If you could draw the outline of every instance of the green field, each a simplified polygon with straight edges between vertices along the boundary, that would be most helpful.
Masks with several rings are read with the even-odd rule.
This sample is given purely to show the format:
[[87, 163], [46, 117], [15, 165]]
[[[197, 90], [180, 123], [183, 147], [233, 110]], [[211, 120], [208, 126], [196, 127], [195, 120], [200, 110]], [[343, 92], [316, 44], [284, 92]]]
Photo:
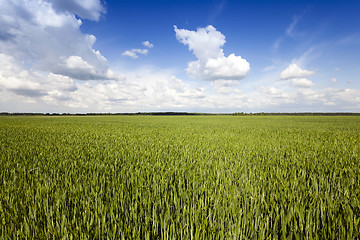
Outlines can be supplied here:
[[72, 116], [50, 117], [8, 116], [0, 118], [0, 214], [1, 230], [0, 239], [206, 239], [360, 239], [360, 117], [284, 116], [90, 116], [76, 117]]

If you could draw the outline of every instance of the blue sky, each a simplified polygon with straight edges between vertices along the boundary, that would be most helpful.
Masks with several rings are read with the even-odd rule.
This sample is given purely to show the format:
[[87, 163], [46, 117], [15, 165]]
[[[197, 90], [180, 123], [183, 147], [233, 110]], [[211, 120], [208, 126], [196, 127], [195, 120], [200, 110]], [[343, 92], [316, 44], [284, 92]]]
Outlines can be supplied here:
[[199, 1], [170, 1], [162, 0], [150, 1], [128, 0], [113, 1], [85, 0], [0, 0], [0, 111], [15, 112], [122, 112], [155, 111], [220, 112], [360, 112], [360, 1], [241, 1], [221, 0]]

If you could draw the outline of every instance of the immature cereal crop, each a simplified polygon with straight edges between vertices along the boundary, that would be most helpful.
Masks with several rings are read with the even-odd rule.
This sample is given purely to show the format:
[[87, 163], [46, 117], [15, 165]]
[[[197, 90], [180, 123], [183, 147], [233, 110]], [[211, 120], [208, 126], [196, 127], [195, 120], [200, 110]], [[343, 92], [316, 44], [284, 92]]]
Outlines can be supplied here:
[[22, 117], [0, 117], [0, 195], [1, 239], [359, 239], [360, 233], [360, 117], [343, 117], [245, 116], [118, 116], [68, 117]]

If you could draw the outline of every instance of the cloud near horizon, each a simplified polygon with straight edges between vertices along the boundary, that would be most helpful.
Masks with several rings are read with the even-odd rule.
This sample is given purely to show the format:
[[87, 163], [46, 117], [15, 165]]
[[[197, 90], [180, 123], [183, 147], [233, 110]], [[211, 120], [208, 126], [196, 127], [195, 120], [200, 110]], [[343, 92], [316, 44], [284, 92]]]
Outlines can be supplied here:
[[188, 45], [189, 50], [192, 51], [198, 60], [189, 62], [186, 70], [189, 76], [211, 81], [222, 80], [239, 80], [246, 77], [250, 70], [250, 64], [240, 56], [237, 56], [233, 53], [226, 57], [223, 52], [222, 48], [225, 43], [225, 36], [211, 25], [210, 25], [205, 28], [198, 28], [197, 31], [192, 31], [185, 29], [179, 29], [174, 25], [177, 40], [185, 45]]
[[293, 86], [303, 88], [309, 88], [315, 85], [312, 81], [306, 78], [306, 77], [311, 76], [315, 74], [315, 72], [306, 70], [305, 69], [301, 69], [297, 64], [294, 63], [289, 65], [286, 69], [281, 72], [280, 77], [281, 80], [290, 80]]

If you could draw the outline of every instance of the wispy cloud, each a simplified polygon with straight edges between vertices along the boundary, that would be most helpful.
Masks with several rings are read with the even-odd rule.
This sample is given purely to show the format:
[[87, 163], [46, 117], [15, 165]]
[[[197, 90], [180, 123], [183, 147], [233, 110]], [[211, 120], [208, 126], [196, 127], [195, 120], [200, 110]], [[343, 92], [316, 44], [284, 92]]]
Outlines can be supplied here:
[[216, 19], [216, 18], [223, 10], [227, 2], [227, 0], [217, 0], [217, 1], [214, 5], [213, 9], [211, 9], [211, 11], [209, 15], [209, 21], [212, 22]]
[[295, 28], [297, 24], [302, 17], [302, 14], [301, 16], [295, 15], [293, 16], [293, 20], [286, 30], [286, 35], [290, 37], [295, 38], [297, 33], [296, 34]]
[[354, 33], [356, 34], [352, 34], [345, 37], [339, 40], [338, 43], [342, 45], [359, 45], [360, 43], [360, 33]]
[[148, 50], [146, 49], [130, 49], [132, 50], [127, 50], [122, 53], [123, 56], [128, 56], [134, 59], [137, 59], [139, 57], [138, 54], [144, 55], [148, 54]]
[[293, 59], [292, 62], [297, 64], [298, 65], [303, 66], [308, 65], [315, 60], [320, 58], [325, 50], [326, 49], [330, 46], [326, 43], [321, 43], [319, 44], [310, 46], [303, 54], [298, 57]]
[[280, 37], [276, 40], [275, 41], [271, 47], [271, 51], [274, 52], [275, 52], [279, 49], [280, 45], [284, 38], [283, 36], [281, 37]]
[[277, 39], [274, 42], [271, 47], [271, 51], [274, 52], [276, 52], [279, 48], [281, 44], [287, 36], [288, 37], [295, 38], [299, 35], [297, 31], [296, 30], [296, 26], [298, 23], [302, 18], [304, 14], [300, 15], [294, 15], [292, 21], [286, 29], [283, 35], [282, 35]]
[[273, 70], [277, 68], [276, 67], [275, 65], [271, 65], [269, 66], [268, 66], [262, 69], [262, 72], [268, 72]]

